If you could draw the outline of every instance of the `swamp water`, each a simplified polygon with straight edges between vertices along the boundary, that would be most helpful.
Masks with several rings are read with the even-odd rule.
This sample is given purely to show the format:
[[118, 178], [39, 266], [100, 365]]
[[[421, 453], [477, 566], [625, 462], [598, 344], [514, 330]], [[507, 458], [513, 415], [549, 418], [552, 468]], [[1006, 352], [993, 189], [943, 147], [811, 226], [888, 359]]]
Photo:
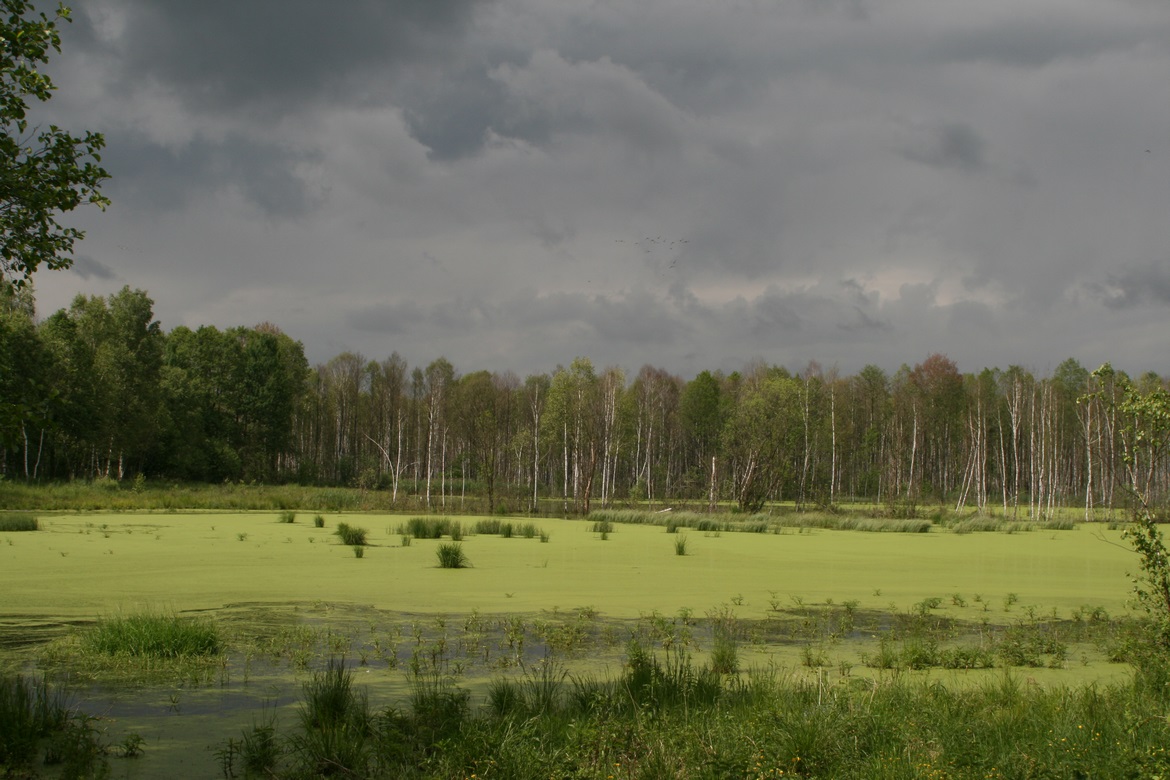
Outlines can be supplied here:
[[[1065, 639], [1060, 657], [1041, 652], [1018, 674], [1039, 685], [1123, 680], [1129, 668], [1108, 661], [1101, 637], [1111, 630], [1102, 615], [1123, 613], [1134, 558], [1113, 532], [1098, 528], [1015, 534], [883, 534], [824, 531], [772, 535], [688, 532], [688, 555], [675, 555], [672, 536], [659, 527], [617, 526], [603, 541], [587, 521], [540, 520], [549, 540], [470, 536], [462, 543], [473, 568], [455, 571], [437, 568], [434, 541], [417, 539], [403, 547], [396, 516], [329, 515], [325, 528], [314, 528], [309, 514], [281, 524], [276, 513], [42, 516], [42, 532], [0, 535], [0, 662], [6, 670], [41, 674], [66, 685], [81, 711], [96, 717], [105, 740], [115, 747], [134, 734], [143, 739], [140, 758], [110, 760], [114, 777], [222, 777], [220, 761], [226, 743], [254, 725], [274, 720], [279, 732], [296, 728], [303, 683], [332, 658], [344, 658], [375, 711], [403, 704], [415, 679], [446, 678], [470, 692], [477, 707], [493, 677], [532, 674], [550, 662], [566, 675], [617, 677], [631, 638], [657, 652], [681, 647], [704, 663], [719, 635], [733, 640], [740, 669], [813, 677], [827, 685], [894, 675], [930, 676], [960, 686], [1003, 670], [912, 669], [900, 655], [910, 642], [974, 646], [1022, 625], [1026, 637], [1056, 631]], [[99, 618], [143, 611], [209, 618], [220, 630], [227, 653], [208, 662], [139, 665], [128, 659], [97, 660], [79, 655], [76, 640]], [[331, 533], [338, 521], [369, 528], [369, 546], [360, 560]], [[887, 650], [896, 666], [874, 663]]]

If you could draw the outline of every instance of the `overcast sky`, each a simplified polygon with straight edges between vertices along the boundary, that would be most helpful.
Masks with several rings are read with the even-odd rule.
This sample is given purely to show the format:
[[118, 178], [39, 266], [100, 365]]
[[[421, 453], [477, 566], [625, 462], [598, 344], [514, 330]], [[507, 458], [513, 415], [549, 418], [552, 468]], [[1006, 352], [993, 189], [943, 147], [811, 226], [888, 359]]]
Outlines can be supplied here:
[[60, 89], [42, 114], [70, 129], [104, 132], [111, 208], [70, 217], [88, 232], [72, 271], [37, 274], [41, 315], [66, 305], [75, 293], [106, 294], [126, 285], [147, 290], [164, 327], [274, 323], [300, 341], [314, 364], [349, 349], [378, 360], [397, 350], [413, 367], [445, 355], [459, 371], [548, 372], [580, 355], [634, 372], [645, 362], [689, 377], [704, 369], [732, 371], [757, 358], [797, 370], [813, 359], [851, 374], [870, 362], [889, 370], [944, 352], [965, 372], [1017, 363], [1047, 376], [1064, 358], [1170, 375], [1170, 2], [1163, 0], [413, 0], [78, 0], [51, 71]]

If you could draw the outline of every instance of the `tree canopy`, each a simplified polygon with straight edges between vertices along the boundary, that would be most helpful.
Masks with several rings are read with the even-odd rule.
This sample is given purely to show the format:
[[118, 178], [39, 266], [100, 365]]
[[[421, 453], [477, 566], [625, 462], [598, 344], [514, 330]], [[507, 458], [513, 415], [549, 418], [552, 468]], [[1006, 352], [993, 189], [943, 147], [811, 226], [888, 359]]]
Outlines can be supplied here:
[[59, 215], [86, 203], [105, 208], [109, 200], [100, 194], [99, 185], [110, 176], [100, 165], [100, 150], [105, 146], [102, 134], [87, 131], [78, 137], [54, 125], [43, 126], [29, 120], [32, 105], [49, 100], [55, 87], [50, 78], [38, 68], [47, 63], [51, 52], [60, 52], [59, 22], [70, 21], [69, 9], [60, 5], [52, 16], [38, 11], [26, 0], [0, 0], [0, 278], [19, 288], [23, 286], [41, 265], [54, 270], [71, 266], [73, 243], [85, 235], [79, 229], [60, 224]]

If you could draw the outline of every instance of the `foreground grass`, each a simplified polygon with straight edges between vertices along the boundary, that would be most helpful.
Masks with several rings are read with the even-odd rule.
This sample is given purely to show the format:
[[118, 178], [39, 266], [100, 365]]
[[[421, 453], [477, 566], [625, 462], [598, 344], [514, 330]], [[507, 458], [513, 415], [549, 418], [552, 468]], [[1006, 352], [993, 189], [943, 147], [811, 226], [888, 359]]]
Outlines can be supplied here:
[[307, 685], [299, 726], [280, 734], [271, 722], [247, 732], [218, 752], [225, 777], [244, 767], [267, 776], [297, 778], [323, 775], [411, 778], [777, 778], [938, 778], [1157, 777], [1170, 770], [1166, 659], [1154, 663], [1131, 684], [1104, 688], [1044, 689], [1009, 674], [973, 690], [953, 691], [942, 685], [891, 680], [853, 685], [828, 685], [816, 677], [760, 672], [742, 677], [722, 675], [678, 652], [659, 657], [635, 645], [619, 678], [607, 680], [570, 677], [553, 664], [533, 666], [521, 680], [498, 680], [481, 709], [473, 709], [470, 694], [438, 678], [418, 679], [407, 707], [373, 712], [345, 669], [332, 662]]
[[84, 650], [97, 654], [112, 656], [128, 655], [149, 658], [178, 658], [214, 656], [222, 650], [218, 631], [213, 623], [205, 620], [185, 619], [175, 615], [141, 613], [115, 616], [100, 620], [94, 628], [84, 634], [81, 643]]
[[48, 766], [55, 777], [68, 778], [109, 777], [110, 768], [106, 757], [111, 754], [132, 757], [140, 753], [141, 743], [136, 736], [115, 747], [104, 743], [92, 719], [70, 708], [60, 690], [51, 690], [45, 681], [36, 682], [20, 676], [1, 676], [0, 681], [0, 778], [37, 778], [36, 766]]

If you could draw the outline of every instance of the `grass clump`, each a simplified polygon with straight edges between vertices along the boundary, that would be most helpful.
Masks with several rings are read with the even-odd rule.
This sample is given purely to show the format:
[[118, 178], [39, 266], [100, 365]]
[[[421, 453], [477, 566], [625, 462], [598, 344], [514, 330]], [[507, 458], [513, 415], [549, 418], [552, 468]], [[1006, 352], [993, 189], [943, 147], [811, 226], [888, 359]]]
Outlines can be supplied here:
[[337, 526], [335, 533], [344, 544], [356, 547], [365, 546], [367, 542], [368, 529], [356, 527], [340, 521]]
[[296, 516], [296, 512], [291, 510], [285, 510], [280, 512], [278, 522], [284, 524], [291, 524], [295, 522]]
[[0, 769], [22, 767], [32, 763], [36, 755], [39, 741], [64, 728], [70, 716], [61, 696], [50, 693], [46, 681], [34, 682], [19, 676], [0, 678]]
[[453, 542], [449, 543], [440, 544], [436, 550], [436, 554], [440, 568], [455, 569], [470, 567], [469, 561], [460, 543]]
[[688, 540], [686, 534], [678, 534], [674, 540], [674, 548], [676, 556], [686, 556], [688, 553]]
[[417, 539], [438, 539], [451, 533], [452, 524], [449, 518], [412, 517], [407, 522], [405, 532]]
[[94, 628], [84, 634], [81, 647], [92, 653], [108, 656], [131, 656], [158, 659], [171, 659], [212, 656], [222, 652], [222, 642], [215, 624], [207, 620], [182, 618], [176, 615], [142, 614], [119, 616], [100, 620]]
[[314, 528], [323, 528], [325, 524], [325, 521], [322, 515], [318, 514], [314, 516]]
[[0, 516], [0, 532], [20, 532], [35, 531], [39, 530], [39, 521], [34, 515], [23, 513], [17, 513]]

